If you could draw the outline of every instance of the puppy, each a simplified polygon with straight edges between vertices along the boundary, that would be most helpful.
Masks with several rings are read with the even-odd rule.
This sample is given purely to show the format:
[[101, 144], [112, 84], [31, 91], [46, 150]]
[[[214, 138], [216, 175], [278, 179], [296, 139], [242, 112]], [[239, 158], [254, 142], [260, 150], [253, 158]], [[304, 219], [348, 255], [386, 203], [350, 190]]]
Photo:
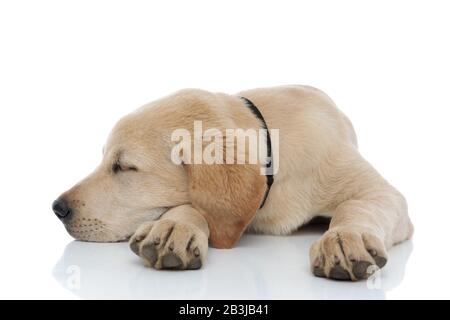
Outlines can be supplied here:
[[[233, 95], [190, 89], [180, 91], [144, 106], [120, 120], [113, 129], [104, 147], [102, 162], [93, 173], [64, 193], [53, 204], [53, 210], [73, 238], [86, 241], [110, 242], [129, 240], [131, 249], [149, 266], [159, 269], [199, 269], [205, 262], [208, 245], [219, 248], [232, 248], [245, 230], [274, 235], [287, 235], [319, 215], [331, 217], [329, 229], [310, 249], [311, 270], [316, 276], [342, 280], [366, 279], [376, 268], [382, 268], [388, 260], [387, 249], [411, 237], [413, 232], [404, 197], [379, 174], [358, 152], [356, 136], [350, 121], [323, 92], [311, 87], [293, 85], [250, 90]], [[259, 156], [255, 159], [248, 132], [265, 133], [257, 144]], [[213, 161], [203, 160], [213, 138]], [[191, 138], [190, 142], [180, 143], [180, 132]], [[233, 143], [244, 136], [243, 149]], [[195, 131], [199, 123], [203, 129], [200, 135]]]

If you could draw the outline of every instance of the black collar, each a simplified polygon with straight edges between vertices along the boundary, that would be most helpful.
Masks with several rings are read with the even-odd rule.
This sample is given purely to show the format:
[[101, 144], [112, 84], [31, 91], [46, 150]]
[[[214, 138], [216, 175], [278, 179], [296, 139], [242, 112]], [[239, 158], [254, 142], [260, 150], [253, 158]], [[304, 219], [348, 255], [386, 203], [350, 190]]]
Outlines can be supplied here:
[[264, 118], [258, 108], [248, 99], [242, 96], [239, 97], [244, 100], [245, 104], [260, 121], [263, 129], [265, 129], [267, 133], [266, 144], [267, 142], [267, 158], [270, 160], [265, 164], [266, 170], [266, 178], [267, 188], [262, 202], [260, 206], [260, 210], [263, 207], [268, 196], [271, 187], [274, 181], [273, 174], [273, 170], [271, 166], [272, 162], [272, 147], [270, 133]]

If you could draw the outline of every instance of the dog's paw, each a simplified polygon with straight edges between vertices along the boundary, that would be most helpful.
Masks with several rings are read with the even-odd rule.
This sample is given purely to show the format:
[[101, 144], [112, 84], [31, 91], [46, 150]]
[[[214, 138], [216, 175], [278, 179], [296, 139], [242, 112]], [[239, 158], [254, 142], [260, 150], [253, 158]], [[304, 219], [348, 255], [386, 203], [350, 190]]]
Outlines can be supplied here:
[[130, 249], [145, 261], [146, 265], [158, 269], [174, 269], [178, 270], [191, 269], [200, 269], [205, 260], [208, 244], [207, 236], [198, 228], [195, 225], [177, 222], [168, 219], [145, 223], [139, 227], [130, 240]]
[[387, 255], [385, 247], [382, 241], [375, 235], [369, 231], [363, 230], [353, 227], [337, 227], [329, 230], [317, 241], [312, 246], [310, 252], [310, 257], [311, 267], [314, 274], [319, 277], [325, 277], [338, 280], [350, 280], [354, 281], [362, 279], [366, 279], [372, 274], [387, 263]]

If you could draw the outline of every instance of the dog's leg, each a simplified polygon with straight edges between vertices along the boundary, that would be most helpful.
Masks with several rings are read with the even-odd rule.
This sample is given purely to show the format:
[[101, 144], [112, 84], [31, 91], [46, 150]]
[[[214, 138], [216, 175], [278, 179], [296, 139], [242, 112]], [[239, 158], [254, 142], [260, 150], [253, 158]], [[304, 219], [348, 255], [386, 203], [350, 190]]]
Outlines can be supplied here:
[[134, 252], [143, 259], [146, 265], [158, 269], [199, 269], [205, 261], [208, 246], [209, 230], [208, 225], [204, 217], [195, 209], [189, 205], [183, 205], [171, 209], [167, 212], [158, 220], [145, 223], [141, 225], [130, 240], [130, 246], [133, 252]]
[[310, 252], [310, 261], [313, 272], [316, 276], [342, 280], [353, 280], [366, 279], [378, 269], [385, 265], [388, 259], [387, 250], [393, 245], [412, 237], [413, 228], [408, 216], [406, 202], [403, 196], [394, 188], [390, 185], [370, 166], [365, 167], [361, 174], [352, 175], [343, 193], [348, 192], [348, 188], [352, 189], [352, 196], [336, 205], [329, 230], [317, 241], [312, 246]]

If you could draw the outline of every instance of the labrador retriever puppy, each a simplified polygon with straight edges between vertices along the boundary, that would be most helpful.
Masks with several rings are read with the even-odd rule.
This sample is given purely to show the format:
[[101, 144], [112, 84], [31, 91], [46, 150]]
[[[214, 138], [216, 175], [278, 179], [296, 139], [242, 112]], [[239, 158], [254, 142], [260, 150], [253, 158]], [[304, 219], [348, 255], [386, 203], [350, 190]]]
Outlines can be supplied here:
[[[144, 106], [120, 120], [113, 129], [106, 143], [102, 162], [90, 175], [59, 197], [53, 204], [53, 210], [72, 237], [85, 241], [111, 242], [129, 240], [131, 249], [149, 266], [158, 269], [198, 269], [204, 264], [209, 245], [219, 248], [232, 248], [245, 230], [274, 235], [287, 235], [319, 216], [331, 217], [329, 228], [310, 250], [311, 270], [316, 276], [342, 280], [366, 279], [375, 268], [382, 268], [388, 260], [387, 249], [411, 237], [413, 232], [404, 197], [377, 172], [358, 152], [356, 136], [351, 123], [337, 108], [329, 97], [317, 89], [307, 86], [293, 85], [250, 90], [231, 95], [194, 89], [182, 90]], [[211, 152], [226, 161], [195, 161], [191, 146], [203, 148], [207, 145], [206, 135], [195, 136], [195, 125], [200, 122], [205, 133], [214, 128], [217, 140], [225, 144]], [[269, 129], [258, 145], [260, 151], [264, 156], [250, 163], [250, 150], [239, 151], [235, 146], [227, 147], [248, 130]], [[180, 130], [193, 137], [191, 142], [180, 147], [180, 140], [174, 139], [174, 133]], [[235, 160], [244, 155], [244, 162]]]

